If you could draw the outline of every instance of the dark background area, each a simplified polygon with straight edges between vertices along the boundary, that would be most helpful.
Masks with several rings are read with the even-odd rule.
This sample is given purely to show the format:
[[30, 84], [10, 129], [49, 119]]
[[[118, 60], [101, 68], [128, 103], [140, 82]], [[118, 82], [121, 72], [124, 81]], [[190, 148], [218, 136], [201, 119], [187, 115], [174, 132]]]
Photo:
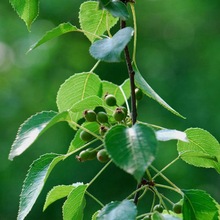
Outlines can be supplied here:
[[[6, 1], [0, 1], [0, 129], [0, 220], [15, 220], [18, 210], [19, 196], [25, 176], [30, 164], [42, 154], [49, 152], [65, 153], [74, 135], [74, 131], [65, 123], [57, 124], [43, 135], [23, 154], [12, 161], [8, 160], [9, 151], [20, 125], [30, 116], [43, 110], [56, 110], [56, 94], [61, 84], [72, 74], [90, 70], [96, 61], [90, 56], [88, 51], [90, 44], [86, 37], [79, 33], [70, 33], [49, 42], [26, 55], [26, 51], [34, 43], [47, 31], [61, 23], [69, 21], [73, 24], [78, 26], [78, 8], [83, 1], [76, 0], [72, 1], [52, 1], [46, 0], [40, 3], [40, 14], [37, 21], [33, 24], [31, 34], [27, 30], [25, 25]], [[146, 97], [139, 104], [139, 119], [151, 123], [160, 125], [164, 127], [184, 130], [190, 127], [199, 127], [207, 130], [220, 140], [219, 126], [220, 122], [219, 84], [220, 80], [220, 2], [216, 0], [208, 1], [192, 0], [137, 0], [136, 8], [138, 27], [137, 61], [140, 71], [152, 87], [175, 109], [185, 116], [186, 120], [176, 117], [155, 102]], [[73, 156], [58, 165], [51, 174], [41, 194], [27, 219], [61, 219], [61, 207], [64, 199], [53, 204], [42, 214], [42, 209], [46, 194], [53, 186], [60, 184], [71, 184], [75, 182], [88, 182], [103, 165], [96, 162], [78, 163]], [[215, 170], [198, 168], [186, 164], [182, 161], [177, 162], [164, 173], [181, 188], [196, 188], [205, 190], [220, 203], [220, 194], [219, 189], [220, 177]], [[134, 190], [136, 184], [133, 178], [112, 165], [89, 189], [104, 203], [114, 200], [121, 200]], [[113, 64], [101, 63], [96, 72], [101, 78], [119, 84], [127, 78], [125, 63]], [[159, 170], [177, 156], [175, 140], [165, 143], [160, 143], [158, 157], [154, 164]], [[85, 219], [90, 219], [89, 215], [100, 208], [88, 199]], [[149, 192], [149, 199], [145, 198], [145, 202], [149, 203], [151, 196]], [[142, 201], [141, 205], [144, 211], [145, 205]], [[174, 194], [171, 198], [177, 199]]]

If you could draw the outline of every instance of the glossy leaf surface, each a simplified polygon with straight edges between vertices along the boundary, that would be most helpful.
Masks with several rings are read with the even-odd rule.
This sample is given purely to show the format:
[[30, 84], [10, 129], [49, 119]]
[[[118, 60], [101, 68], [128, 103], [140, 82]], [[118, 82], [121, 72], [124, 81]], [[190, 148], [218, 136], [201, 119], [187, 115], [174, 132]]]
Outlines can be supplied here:
[[137, 181], [139, 182], [144, 173], [147, 168], [153, 161], [155, 157], [157, 150], [157, 142], [154, 131], [146, 125], [140, 124], [135, 124], [133, 127], [129, 128], [122, 125], [117, 125], [113, 127], [106, 133], [104, 142], [107, 150], [110, 156], [114, 163], [128, 173], [134, 176]]
[[129, 27], [127, 27], [120, 30], [111, 38], [107, 38], [100, 40], [98, 40], [91, 45], [90, 50], [91, 55], [96, 59], [107, 62], [120, 62], [121, 60], [121, 54], [126, 45], [128, 44], [131, 39], [133, 35], [133, 28]]

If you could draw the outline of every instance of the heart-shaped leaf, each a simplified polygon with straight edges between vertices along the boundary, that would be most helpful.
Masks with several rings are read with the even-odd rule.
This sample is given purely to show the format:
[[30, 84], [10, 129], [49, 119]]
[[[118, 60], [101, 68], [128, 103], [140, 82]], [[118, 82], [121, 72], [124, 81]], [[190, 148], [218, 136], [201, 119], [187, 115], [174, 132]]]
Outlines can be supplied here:
[[99, 40], [93, 43], [90, 48], [90, 52], [92, 56], [96, 59], [101, 60], [107, 62], [120, 62], [121, 60], [121, 53], [131, 39], [133, 35], [133, 28], [129, 27], [127, 27], [120, 30], [111, 38], [110, 38]]
[[183, 209], [183, 219], [204, 220], [218, 220], [220, 216], [220, 211], [218, 208], [218, 203], [208, 194], [204, 191], [200, 190], [181, 190], [184, 192]]
[[132, 174], [135, 178], [139, 182], [148, 166], [152, 163], [155, 157], [157, 150], [157, 142], [156, 137], [154, 132], [151, 128], [146, 125], [142, 124], [135, 124], [133, 127], [129, 128], [122, 125], [117, 125], [113, 127], [106, 133], [104, 141], [107, 150], [111, 158], [115, 164], [124, 170], [128, 173]]
[[136, 218], [137, 213], [137, 209], [135, 205], [132, 201], [128, 200], [124, 200], [120, 202], [119, 203], [118, 201], [112, 202], [108, 204], [104, 207], [102, 209], [98, 214], [96, 218], [98, 220], [135, 220]]
[[220, 147], [219, 143], [208, 131], [198, 128], [190, 128], [185, 131], [185, 132], [189, 141], [187, 142], [178, 141], [177, 148], [178, 151], [181, 158], [186, 162], [190, 164], [195, 166], [208, 168], [212, 168], [216, 169], [217, 172], [220, 173]]

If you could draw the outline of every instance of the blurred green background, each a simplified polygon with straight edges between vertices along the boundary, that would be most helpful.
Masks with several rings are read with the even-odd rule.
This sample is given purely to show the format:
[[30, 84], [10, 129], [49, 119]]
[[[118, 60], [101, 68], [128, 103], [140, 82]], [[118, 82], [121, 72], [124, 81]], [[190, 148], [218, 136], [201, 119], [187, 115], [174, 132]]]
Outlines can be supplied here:
[[[0, 135], [0, 220], [15, 220], [18, 210], [19, 196], [23, 181], [30, 164], [42, 154], [49, 152], [65, 153], [74, 134], [66, 123], [60, 123], [53, 127], [37, 140], [32, 147], [19, 157], [15, 158], [13, 162], [8, 160], [9, 152], [19, 126], [30, 116], [43, 110], [57, 110], [55, 102], [56, 98], [56, 93], [62, 83], [73, 74], [90, 70], [96, 61], [87, 52], [90, 44], [86, 37], [79, 33], [71, 33], [54, 40], [26, 55], [27, 49], [48, 30], [63, 22], [69, 21], [78, 26], [78, 8], [83, 1], [76, 0], [72, 1], [46, 0], [40, 3], [40, 14], [30, 33], [6, 0], [0, 2]], [[148, 98], [144, 98], [139, 105], [139, 119], [169, 128], [184, 130], [189, 127], [199, 127], [208, 130], [220, 141], [220, 135], [219, 131], [220, 117], [219, 85], [220, 79], [220, 0], [214, 0], [210, 1], [192, 0], [137, 0], [136, 8], [138, 23], [137, 63], [141, 72], [153, 88], [173, 107], [187, 118], [186, 120], [178, 118]], [[70, 184], [78, 181], [83, 182], [88, 182], [102, 166], [99, 162], [78, 163], [73, 156], [56, 167], [52, 173], [36, 204], [26, 219], [61, 219], [61, 206], [64, 200], [58, 201], [42, 214], [42, 209], [46, 194], [54, 185], [63, 184]], [[181, 188], [197, 188], [206, 190], [220, 203], [220, 193], [219, 189], [220, 177], [215, 170], [192, 167], [180, 161], [164, 173]], [[112, 165], [94, 184], [89, 190], [105, 203], [114, 200], [121, 200], [133, 190], [136, 184], [133, 178]], [[96, 71], [100, 78], [119, 84], [127, 77], [125, 63], [113, 64], [101, 63]], [[160, 144], [157, 160], [153, 163], [159, 170], [177, 156], [176, 145], [175, 141]], [[85, 219], [90, 219], [91, 213], [100, 208], [88, 199]], [[145, 210], [149, 201], [146, 197], [145, 202], [141, 202], [142, 209]], [[179, 198], [171, 195], [174, 200]]]

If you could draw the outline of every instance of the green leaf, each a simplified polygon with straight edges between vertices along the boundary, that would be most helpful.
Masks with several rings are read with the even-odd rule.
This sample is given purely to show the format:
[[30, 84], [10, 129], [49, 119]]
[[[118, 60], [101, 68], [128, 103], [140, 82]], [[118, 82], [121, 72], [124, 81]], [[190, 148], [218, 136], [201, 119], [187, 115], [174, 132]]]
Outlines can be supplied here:
[[168, 129], [162, 129], [160, 130], [159, 130], [155, 132], [156, 134], [157, 140], [160, 141], [179, 140], [180, 140], [184, 142], [188, 142], [187, 136], [186, 133], [181, 131]]
[[[101, 81], [97, 75], [93, 73], [77, 73], [79, 74], [75, 74], [65, 81], [61, 86], [58, 92], [57, 97], [57, 105], [60, 112], [61, 112], [72, 109], [75, 104], [91, 96], [100, 96], [102, 87]], [[83, 112], [79, 112], [75, 113], [74, 112], [70, 114], [71, 118], [71, 120], [77, 122], [83, 116]]]
[[[73, 140], [72, 141], [68, 150], [68, 153], [72, 152], [76, 150], [84, 145], [85, 145], [85, 141], [84, 141], [80, 138], [80, 134], [82, 130], [83, 129], [78, 129], [76, 133]], [[100, 125], [96, 122], [86, 122], [81, 126], [91, 131], [92, 133], [99, 134], [99, 129]]]
[[111, 158], [115, 164], [124, 170], [128, 173], [132, 174], [137, 180], [139, 182], [148, 166], [152, 163], [155, 158], [156, 153], [157, 149], [157, 142], [154, 131], [149, 127], [145, 125], [141, 124], [135, 124], [132, 128], [128, 128], [122, 125], [117, 125], [109, 129], [105, 136], [104, 142], [107, 150]]
[[47, 32], [46, 33], [41, 39], [31, 46], [29, 50], [27, 51], [29, 52], [34, 49], [50, 40], [51, 40], [57, 37], [70, 32], [77, 31], [78, 31], [77, 27], [72, 25], [72, 24], [68, 22], [69, 23], [63, 23], [58, 26]]
[[200, 167], [208, 168], [212, 168], [216, 169], [219, 174], [220, 172], [220, 147], [219, 143], [208, 131], [198, 128], [191, 128], [184, 131], [187, 135], [189, 142], [184, 142], [178, 141], [177, 148], [178, 151], [181, 158], [186, 162], [192, 165]]
[[30, 31], [31, 25], [38, 15], [39, 11], [39, 0], [10, 0], [10, 2], [12, 6], [22, 20], [24, 20], [25, 23], [29, 31]]
[[126, 6], [123, 2], [116, 0], [112, 1], [108, 1], [107, 4], [105, 1], [101, 0], [99, 1], [101, 2], [103, 7], [111, 13], [114, 17], [118, 17], [123, 20], [127, 20], [130, 17]]
[[133, 68], [135, 72], [135, 82], [137, 86], [138, 87], [142, 90], [144, 94], [145, 94], [149, 97], [156, 101], [165, 108], [174, 114], [182, 118], [186, 118], [180, 114], [165, 102], [150, 86], [145, 80], [140, 73], [136, 65], [133, 65]]
[[41, 112], [36, 114], [37, 115], [32, 116], [25, 121], [20, 127], [17, 134], [16, 138], [13, 144], [9, 155], [9, 159], [11, 160], [15, 157], [23, 153], [26, 149], [30, 147], [31, 144], [35, 142], [37, 138], [49, 128], [58, 122], [67, 120], [68, 116], [68, 112], [59, 113], [52, 111], [45, 111]]
[[43, 211], [46, 210], [46, 209], [49, 205], [62, 198], [67, 197], [70, 192], [71, 192], [74, 187], [73, 185], [58, 185], [60, 186], [56, 186], [51, 189], [48, 193], [46, 199], [43, 209]]
[[117, 23], [118, 19], [113, 17], [105, 10], [99, 10], [98, 2], [92, 1], [88, 1], [81, 4], [80, 9], [79, 17], [81, 29], [82, 29], [89, 40], [93, 43], [95, 39], [100, 38], [99, 36], [101, 36], [104, 32], [112, 27]]
[[75, 74], [65, 81], [61, 86], [58, 92], [57, 97], [57, 105], [60, 112], [67, 111], [65, 110], [70, 110], [74, 105], [76, 103], [88, 97], [95, 95], [95, 96], [99, 96], [99, 95], [101, 91], [101, 81], [97, 75], [93, 73], [87, 72], [89, 73], [79, 73]]
[[218, 220], [220, 216], [219, 214], [218, 203], [208, 194], [204, 191], [198, 190], [181, 190], [184, 192], [183, 211], [183, 219], [186, 220], [190, 219], [197, 220]]
[[17, 220], [23, 220], [31, 210], [41, 191], [50, 173], [56, 164], [65, 158], [65, 155], [60, 155], [52, 153], [48, 154], [46, 154], [42, 156], [38, 159], [33, 162], [28, 173], [23, 185], [22, 191], [20, 196], [20, 200], [18, 216]]
[[124, 49], [131, 39], [133, 35], [133, 28], [129, 27], [127, 27], [118, 31], [112, 38], [108, 38], [100, 40], [98, 40], [91, 45], [90, 50], [91, 55], [96, 59], [107, 62], [120, 62], [121, 60], [121, 53]]
[[90, 96], [74, 104], [71, 109], [72, 112], [78, 112], [82, 113], [84, 110], [89, 109], [87, 110], [92, 110], [96, 108], [98, 106], [103, 106], [103, 99], [100, 98], [100, 97], [93, 95], [94, 96]]
[[74, 188], [68, 196], [68, 197], [63, 206], [63, 219], [66, 220], [82, 220], [83, 218], [83, 210], [85, 206], [85, 198], [84, 196], [88, 185], [79, 185], [78, 187]]
[[132, 201], [126, 200], [124, 200], [120, 202], [118, 201], [112, 202], [108, 204], [104, 207], [102, 209], [98, 214], [97, 218], [95, 219], [100, 220], [135, 220], [136, 218], [137, 213], [137, 209], [135, 205]]

